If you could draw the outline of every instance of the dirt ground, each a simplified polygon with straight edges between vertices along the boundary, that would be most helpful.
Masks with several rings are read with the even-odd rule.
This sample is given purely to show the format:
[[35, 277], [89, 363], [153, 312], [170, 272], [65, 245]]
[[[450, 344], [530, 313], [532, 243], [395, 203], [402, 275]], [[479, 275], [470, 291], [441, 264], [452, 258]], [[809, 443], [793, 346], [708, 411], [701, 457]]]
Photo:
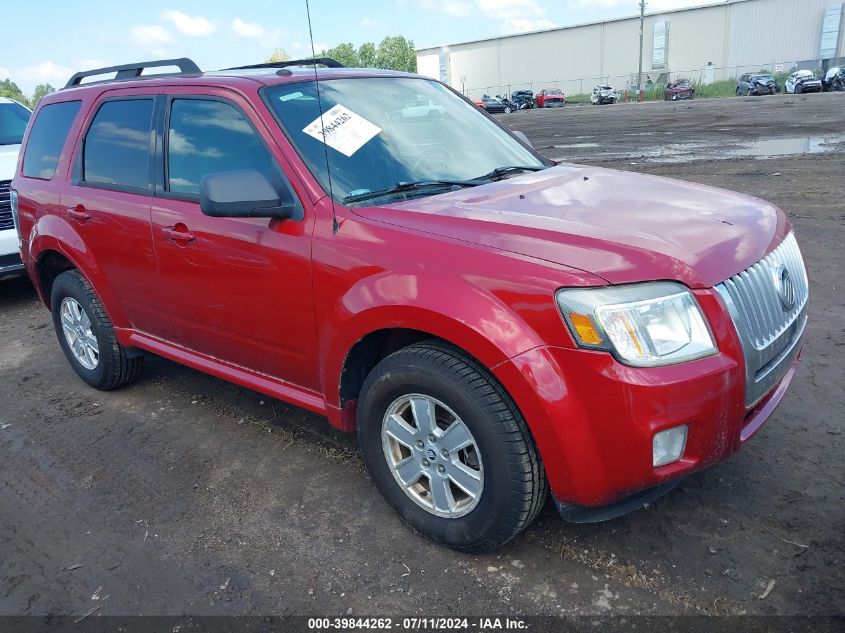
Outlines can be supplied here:
[[[537, 522], [509, 546], [488, 556], [466, 556], [434, 545], [403, 527], [367, 479], [353, 439], [334, 432], [323, 418], [158, 358], [150, 357], [138, 382], [115, 393], [98, 393], [80, 382], [62, 356], [47, 313], [23, 279], [0, 284], [0, 614], [396, 614], [769, 614], [832, 615], [845, 613], [843, 465], [845, 310], [842, 294], [845, 148], [834, 135], [845, 133], [845, 94], [595, 106], [513, 113], [502, 120], [525, 133], [547, 156], [686, 179], [759, 195], [782, 207], [794, 223], [809, 268], [812, 307], [802, 365], [783, 403], [747, 448], [722, 464], [688, 478], [677, 490], [649, 508], [602, 525], [573, 525], [562, 522], [549, 503]], [[820, 153], [757, 160], [746, 147], [763, 138], [810, 138], [805, 150]]]

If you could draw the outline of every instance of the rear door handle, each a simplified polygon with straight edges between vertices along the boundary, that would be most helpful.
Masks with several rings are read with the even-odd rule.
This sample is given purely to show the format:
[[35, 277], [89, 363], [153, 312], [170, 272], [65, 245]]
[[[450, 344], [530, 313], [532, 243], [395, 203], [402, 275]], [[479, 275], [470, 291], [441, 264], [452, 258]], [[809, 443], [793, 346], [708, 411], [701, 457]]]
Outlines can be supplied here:
[[177, 225], [173, 227], [166, 227], [162, 228], [163, 235], [169, 240], [179, 243], [187, 244], [192, 242], [195, 240], [195, 236], [186, 229], [188, 228], [183, 225]]
[[67, 208], [66, 212], [67, 216], [82, 223], [84, 223], [91, 219], [91, 216], [87, 212], [83, 205], [77, 205], [74, 207]]

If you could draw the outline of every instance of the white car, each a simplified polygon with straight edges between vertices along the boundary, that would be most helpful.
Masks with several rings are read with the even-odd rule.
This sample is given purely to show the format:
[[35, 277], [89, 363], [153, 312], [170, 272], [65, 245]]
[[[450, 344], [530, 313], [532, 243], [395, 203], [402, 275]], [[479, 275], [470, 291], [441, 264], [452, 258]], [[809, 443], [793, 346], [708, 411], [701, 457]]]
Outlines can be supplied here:
[[8, 98], [0, 97], [0, 280], [21, 274], [23, 267], [20, 257], [17, 231], [12, 213], [10, 184], [15, 172], [22, 139], [31, 114], [30, 110], [18, 102]]
[[419, 100], [411, 102], [401, 110], [401, 117], [404, 119], [422, 119], [439, 120], [445, 114], [445, 108], [437, 104], [430, 100]]
[[822, 84], [821, 80], [817, 78], [813, 72], [809, 70], [799, 70], [789, 75], [785, 82], [785, 91], [790, 94], [798, 94], [810, 92], [822, 92]]

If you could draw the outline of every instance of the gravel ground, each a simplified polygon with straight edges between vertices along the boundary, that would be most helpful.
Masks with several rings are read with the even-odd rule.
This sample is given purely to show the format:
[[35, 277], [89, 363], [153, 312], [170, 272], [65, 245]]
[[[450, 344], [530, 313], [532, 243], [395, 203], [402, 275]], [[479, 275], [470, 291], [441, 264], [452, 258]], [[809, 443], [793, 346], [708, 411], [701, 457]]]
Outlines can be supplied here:
[[[495, 554], [470, 557], [437, 547], [403, 527], [368, 481], [352, 438], [334, 432], [323, 418], [158, 358], [149, 358], [138, 382], [115, 393], [98, 393], [79, 381], [62, 356], [46, 312], [23, 279], [0, 284], [0, 614], [338, 614], [691, 614], [842, 615], [845, 598], [843, 471], [843, 337], [842, 251], [845, 208], [841, 191], [845, 154], [834, 135], [845, 130], [845, 95], [819, 95], [588, 107], [514, 113], [501, 120], [526, 133], [543, 153], [558, 158], [675, 177], [761, 195], [784, 209], [794, 222], [809, 268], [812, 307], [802, 364], [783, 404], [748, 446], [726, 462], [688, 478], [676, 491], [647, 509], [605, 524], [576, 526], [561, 522], [550, 504], [525, 535]], [[786, 155], [765, 160], [724, 156], [762, 137], [809, 138], [808, 155]], [[661, 153], [667, 142], [682, 147]]]

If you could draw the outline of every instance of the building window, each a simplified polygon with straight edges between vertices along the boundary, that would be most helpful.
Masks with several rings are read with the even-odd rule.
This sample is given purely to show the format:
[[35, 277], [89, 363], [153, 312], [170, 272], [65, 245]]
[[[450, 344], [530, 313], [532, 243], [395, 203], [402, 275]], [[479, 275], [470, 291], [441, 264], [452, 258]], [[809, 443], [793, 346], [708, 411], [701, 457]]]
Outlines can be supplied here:
[[654, 23], [653, 44], [652, 69], [665, 69], [667, 65], [668, 26], [668, 21], [662, 21]]

